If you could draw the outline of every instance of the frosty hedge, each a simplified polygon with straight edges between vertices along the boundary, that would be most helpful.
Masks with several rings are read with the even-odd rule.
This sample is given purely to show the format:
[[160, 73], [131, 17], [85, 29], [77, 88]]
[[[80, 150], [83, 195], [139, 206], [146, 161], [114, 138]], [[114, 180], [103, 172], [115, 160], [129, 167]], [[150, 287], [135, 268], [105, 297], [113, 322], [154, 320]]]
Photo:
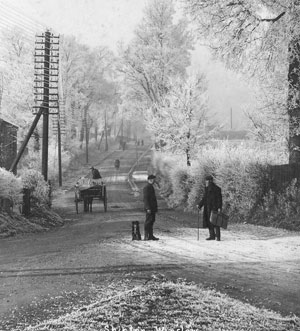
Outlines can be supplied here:
[[0, 168], [0, 199], [8, 199], [15, 205], [21, 204], [23, 197], [23, 189], [30, 189], [31, 203], [32, 207], [45, 206], [49, 204], [49, 185], [44, 179], [41, 173], [35, 170], [23, 170], [20, 177], [15, 176], [13, 173], [3, 168]]
[[160, 184], [160, 191], [170, 206], [182, 208], [191, 212], [196, 211], [196, 206], [204, 190], [205, 175], [212, 174], [215, 178], [215, 183], [222, 188], [223, 198], [223, 210], [229, 214], [231, 222], [246, 222], [294, 230], [300, 230], [298, 218], [300, 214], [300, 208], [298, 204], [300, 200], [300, 192], [296, 179], [284, 186], [280, 192], [275, 193], [270, 186], [270, 170], [272, 165], [279, 162], [278, 154], [259, 149], [242, 146], [230, 146], [226, 143], [216, 146], [208, 146], [201, 149], [190, 167], [186, 165], [185, 157], [156, 152], [153, 157], [153, 166], [156, 171]]

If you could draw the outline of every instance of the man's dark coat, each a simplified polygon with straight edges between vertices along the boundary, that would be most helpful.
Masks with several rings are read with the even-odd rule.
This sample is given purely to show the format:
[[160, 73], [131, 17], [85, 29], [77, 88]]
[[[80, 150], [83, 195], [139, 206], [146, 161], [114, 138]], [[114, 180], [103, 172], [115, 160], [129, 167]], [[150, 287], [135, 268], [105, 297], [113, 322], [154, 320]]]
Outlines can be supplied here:
[[156, 196], [154, 188], [152, 184], [148, 183], [143, 189], [144, 205], [144, 207], [145, 211], [150, 210], [151, 210], [151, 213], [155, 213], [158, 211], [157, 202]]
[[200, 208], [204, 207], [203, 214], [203, 228], [205, 228], [209, 227], [208, 223], [210, 218], [211, 211], [218, 211], [218, 209], [222, 209], [222, 197], [221, 188], [216, 185], [212, 182], [213, 183], [210, 183], [208, 187], [205, 187], [205, 191], [203, 197], [198, 204]]
[[92, 178], [94, 179], [98, 179], [102, 178], [98, 169], [94, 168], [92, 170]]

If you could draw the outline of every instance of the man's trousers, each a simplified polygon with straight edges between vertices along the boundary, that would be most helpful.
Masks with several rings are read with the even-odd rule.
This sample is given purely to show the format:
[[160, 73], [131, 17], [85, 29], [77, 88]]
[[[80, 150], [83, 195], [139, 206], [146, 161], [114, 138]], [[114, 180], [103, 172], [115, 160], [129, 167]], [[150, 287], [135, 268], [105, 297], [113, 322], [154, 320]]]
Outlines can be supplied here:
[[155, 220], [155, 213], [151, 213], [153, 212], [149, 213], [146, 213], [146, 218], [144, 228], [144, 239], [149, 239], [153, 238], [153, 227]]

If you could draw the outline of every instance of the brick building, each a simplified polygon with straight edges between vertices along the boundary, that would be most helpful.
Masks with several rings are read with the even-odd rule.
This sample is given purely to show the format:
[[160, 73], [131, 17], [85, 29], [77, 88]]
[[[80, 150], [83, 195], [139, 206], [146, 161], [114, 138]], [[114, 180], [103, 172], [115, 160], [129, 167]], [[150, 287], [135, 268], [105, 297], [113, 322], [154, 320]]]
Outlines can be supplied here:
[[4, 120], [0, 118], [0, 167], [2, 167], [8, 170], [9, 170], [10, 167], [17, 154], [17, 135], [18, 127], [15, 125]]

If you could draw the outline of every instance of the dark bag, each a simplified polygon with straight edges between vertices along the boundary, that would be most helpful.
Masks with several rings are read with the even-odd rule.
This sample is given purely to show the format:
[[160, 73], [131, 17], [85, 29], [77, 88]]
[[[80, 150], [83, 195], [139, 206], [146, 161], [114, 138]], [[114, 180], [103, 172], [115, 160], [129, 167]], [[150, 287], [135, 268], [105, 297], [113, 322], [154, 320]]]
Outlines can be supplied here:
[[229, 216], [222, 212], [211, 211], [210, 221], [213, 225], [223, 227], [221, 228], [227, 229], [228, 222]]

